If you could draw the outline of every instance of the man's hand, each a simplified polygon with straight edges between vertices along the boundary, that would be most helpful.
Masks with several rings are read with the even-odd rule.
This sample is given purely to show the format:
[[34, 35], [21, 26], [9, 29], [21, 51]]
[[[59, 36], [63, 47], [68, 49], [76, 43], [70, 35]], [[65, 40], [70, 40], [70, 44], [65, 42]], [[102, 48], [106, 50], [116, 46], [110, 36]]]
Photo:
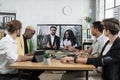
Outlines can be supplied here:
[[47, 43], [47, 48], [51, 48], [50, 43], [49, 45], [49, 40]]
[[80, 55], [80, 51], [76, 51], [72, 53], [75, 53], [73, 54]]
[[71, 46], [67, 46], [67, 49], [70, 51], [77, 51], [77, 49], [75, 49], [75, 48]]
[[82, 49], [81, 51], [77, 52], [74, 53], [78, 55], [78, 57], [82, 57], [83, 58], [88, 57], [85, 53], [84, 49], [83, 51]]
[[56, 41], [53, 47], [54, 49], [58, 49], [57, 48]]
[[26, 53], [25, 56], [34, 56], [35, 52], [35, 51], [30, 52], [32, 53]]

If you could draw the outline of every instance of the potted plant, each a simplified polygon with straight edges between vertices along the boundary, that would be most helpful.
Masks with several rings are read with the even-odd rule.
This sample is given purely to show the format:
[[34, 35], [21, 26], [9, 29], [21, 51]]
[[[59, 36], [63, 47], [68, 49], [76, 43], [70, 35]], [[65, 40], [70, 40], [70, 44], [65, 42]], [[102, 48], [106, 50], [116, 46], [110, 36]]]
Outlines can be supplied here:
[[92, 20], [92, 17], [88, 16], [84, 16], [85, 23], [87, 28], [90, 28], [90, 24]]
[[28, 52], [31, 53], [34, 51], [34, 47], [33, 40], [31, 39], [28, 40], [29, 43], [29, 47]]
[[37, 43], [38, 49], [44, 48], [43, 47], [42, 41], [44, 36], [41, 30], [40, 28], [39, 33], [37, 36]]
[[51, 65], [51, 62], [50, 53], [49, 53], [46, 51], [44, 55], [44, 64], [47, 65]]
[[84, 18], [87, 23], [90, 23], [92, 20], [92, 18], [88, 16], [85, 16]]

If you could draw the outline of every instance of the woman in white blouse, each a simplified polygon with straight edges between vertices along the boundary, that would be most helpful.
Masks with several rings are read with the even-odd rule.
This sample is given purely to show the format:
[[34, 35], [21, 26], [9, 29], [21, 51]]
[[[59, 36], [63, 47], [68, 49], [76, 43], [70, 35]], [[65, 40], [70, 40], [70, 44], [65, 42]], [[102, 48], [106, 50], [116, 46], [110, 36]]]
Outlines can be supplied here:
[[66, 49], [68, 49], [68, 47], [77, 47], [78, 45], [77, 44], [76, 37], [74, 35], [73, 31], [68, 29], [68, 30], [65, 31], [63, 39], [61, 41], [60, 47]]
[[[12, 20], [14, 21], [7, 22], [6, 25], [6, 29], [8, 32], [8, 33], [5, 37], [0, 40], [0, 80], [14, 80], [12, 79], [16, 77], [15, 74], [18, 75], [17, 72], [17, 70], [9, 68], [9, 65], [14, 63], [16, 62], [20, 62], [25, 61], [32, 60], [33, 56], [23, 56], [18, 54], [18, 48], [15, 40], [18, 35], [19, 37], [22, 28], [22, 24], [21, 22], [17, 20]], [[31, 75], [28, 76], [32, 76], [32, 78], [28, 80], [39, 80], [38, 76], [41, 74], [41, 71], [30, 70]]]

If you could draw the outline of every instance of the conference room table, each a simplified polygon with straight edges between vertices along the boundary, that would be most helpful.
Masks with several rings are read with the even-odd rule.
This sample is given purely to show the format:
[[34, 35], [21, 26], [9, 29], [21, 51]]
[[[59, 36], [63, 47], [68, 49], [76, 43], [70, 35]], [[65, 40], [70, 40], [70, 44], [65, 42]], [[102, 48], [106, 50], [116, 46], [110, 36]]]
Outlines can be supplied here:
[[[50, 70], [53, 71], [51, 70], [56, 71], [54, 70], [58, 71], [59, 70], [60, 71], [71, 70], [86, 71], [86, 80], [88, 80], [88, 77], [89, 71], [95, 70], [95, 66], [93, 65], [84, 64], [76, 63], [61, 63], [60, 60], [55, 59], [51, 59], [51, 64], [50, 65], [46, 65], [42, 62], [33, 62], [29, 61], [23, 62], [17, 62], [13, 64], [12, 63], [9, 67], [14, 69], [18, 69], [18, 75], [20, 71], [21, 70], [25, 70], [23, 69], [32, 70]], [[20, 80], [20, 76], [19, 75], [19, 80]]]

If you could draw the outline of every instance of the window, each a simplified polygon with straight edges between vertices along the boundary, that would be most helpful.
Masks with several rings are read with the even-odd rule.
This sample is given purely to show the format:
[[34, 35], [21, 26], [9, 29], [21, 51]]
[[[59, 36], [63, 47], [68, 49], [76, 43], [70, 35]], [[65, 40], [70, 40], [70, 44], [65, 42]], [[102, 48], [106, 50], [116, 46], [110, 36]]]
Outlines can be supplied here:
[[105, 6], [104, 11], [105, 15], [104, 13], [104, 18], [109, 18], [113, 17], [119, 20], [120, 20], [120, 16], [119, 18], [120, 14], [120, 0], [104, 0], [105, 4], [104, 2]]
[[116, 0], [116, 6], [120, 6], [120, 0]]
[[106, 10], [105, 14], [105, 18], [109, 18], [113, 17], [113, 9], [108, 9], [110, 10]]
[[113, 8], [114, 6], [114, 0], [105, 0], [106, 5], [105, 3], [105, 9]]

